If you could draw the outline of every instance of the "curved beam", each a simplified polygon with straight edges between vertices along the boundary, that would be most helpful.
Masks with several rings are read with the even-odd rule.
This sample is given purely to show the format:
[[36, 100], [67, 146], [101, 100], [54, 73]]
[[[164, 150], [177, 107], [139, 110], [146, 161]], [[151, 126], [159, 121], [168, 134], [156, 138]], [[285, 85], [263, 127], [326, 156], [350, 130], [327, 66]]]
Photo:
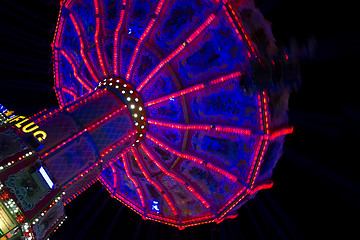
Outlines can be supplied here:
[[163, 102], [168, 100], [174, 98], [198, 91], [205, 88], [205, 87], [215, 85], [232, 79], [240, 77], [242, 74], [241, 72], [237, 72], [209, 81], [208, 84], [203, 83], [184, 89], [181, 90], [175, 93], [169, 94], [163, 97], [156, 99], [153, 100], [146, 103], [145, 104], [146, 107], [149, 106]]
[[[130, 171], [128, 164], [128, 161], [126, 156], [125, 155], [121, 155], [122, 159], [124, 165], [125, 171], [129, 179], [131, 180], [135, 187], [140, 199], [142, 207], [145, 208], [144, 194], [143, 193], [137, 180], [132, 177]], [[145, 210], [144, 213], [145, 215]]]
[[174, 51], [159, 63], [149, 74], [139, 85], [136, 90], [138, 91], [136, 92], [140, 92], [143, 87], [151, 80], [161, 68], [169, 62], [183, 50], [184, 50], [186, 45], [192, 42], [215, 18], [215, 14], [211, 14], [200, 27], [195, 30], [187, 39], [187, 40], [182, 44]]
[[79, 38], [80, 44], [80, 51], [81, 55], [86, 67], [95, 81], [98, 82], [99, 82], [99, 78], [98, 77], [93, 70], [93, 68], [90, 64], [86, 55], [85, 54], [85, 49], [84, 51], [85, 46], [84, 39], [82, 32], [82, 29], [80, 29], [79, 24], [72, 12], [69, 15], [72, 22], [76, 30], [76, 32]]
[[95, 41], [97, 52], [98, 57], [101, 68], [104, 76], [106, 76], [108, 75], [107, 70], [105, 67], [103, 53], [101, 45], [100, 34], [101, 27], [100, 24], [100, 8], [98, 0], [94, 0], [94, 3], [96, 15], [96, 29], [94, 39], [95, 37]]
[[156, 17], [152, 18], [145, 30], [139, 39], [135, 48], [132, 56], [131, 59], [128, 70], [126, 74], [126, 80], [129, 81], [132, 73], [133, 66], [137, 57], [139, 51], [141, 47], [143, 42], [147, 37], [150, 32], [151, 31], [154, 24], [155, 23], [157, 15], [159, 14], [163, 6], [164, 0], [160, 0], [157, 5], [155, 12], [155, 15]]
[[82, 86], [87, 89], [88, 92], [92, 91], [93, 89], [91, 85], [88, 81], [84, 79], [80, 76], [78, 74], [78, 70], [77, 72], [78, 67], [74, 59], [71, 55], [66, 53], [64, 50], [60, 50], [60, 52], [66, 59], [72, 67], [73, 71], [75, 77]]
[[179, 215], [177, 210], [175, 208], [173, 201], [171, 201], [167, 193], [166, 195], [165, 189], [161, 187], [151, 179], [148, 169], [146, 167], [143, 163], [138, 153], [135, 149], [136, 148], [132, 147], [131, 150], [132, 153], [141, 170], [141, 171], [149, 183], [153, 185], [162, 195], [167, 203], [171, 209], [174, 215], [177, 216]]
[[190, 160], [199, 164], [205, 165], [206, 167], [211, 169], [221, 174], [232, 181], [235, 182], [238, 180], [237, 177], [230, 173], [225, 170], [221, 169], [221, 168], [210, 163], [208, 163], [201, 159], [195, 156], [193, 156], [189, 154], [182, 153], [170, 147], [154, 137], [151, 134], [147, 133], [146, 137], [150, 140], [156, 144], [157, 144], [168, 151], [180, 157]]
[[118, 76], [118, 64], [119, 60], [118, 58], [119, 38], [119, 33], [121, 28], [123, 24], [124, 16], [125, 14], [126, 0], [123, 0], [122, 3], [122, 8], [120, 12], [120, 16], [119, 21], [116, 28], [114, 35], [114, 50], [113, 61], [114, 67], [113, 65], [114, 71], [114, 75], [117, 76]]
[[147, 147], [143, 144], [140, 145], [140, 146], [151, 160], [168, 176], [174, 179], [184, 186], [201, 202], [206, 208], [210, 208], [211, 207], [207, 200], [205, 200], [205, 197], [201, 194], [197, 192], [191, 184], [186, 182], [179, 177], [175, 173], [171, 172], [159, 161], [151, 154]]
[[247, 136], [251, 135], [251, 130], [241, 128], [233, 127], [222, 126], [207, 124], [186, 124], [172, 123], [160, 121], [158, 121], [154, 119], [148, 119], [148, 123], [156, 125], [175, 129], [188, 130], [197, 130], [210, 131], [212, 130], [220, 132], [225, 132], [234, 133], [242, 135]]

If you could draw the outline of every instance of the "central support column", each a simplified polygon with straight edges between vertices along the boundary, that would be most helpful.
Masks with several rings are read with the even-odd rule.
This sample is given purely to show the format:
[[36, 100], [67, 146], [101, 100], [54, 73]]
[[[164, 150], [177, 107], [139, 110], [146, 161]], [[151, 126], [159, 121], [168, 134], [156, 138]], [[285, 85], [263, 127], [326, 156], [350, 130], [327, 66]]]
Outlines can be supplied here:
[[[33, 232], [38, 236], [45, 234], [42, 229], [42, 220], [55, 214], [59, 219], [63, 214], [63, 204], [68, 202], [97, 180], [103, 169], [116, 160], [125, 149], [138, 144], [145, 135], [146, 127], [146, 114], [142, 99], [133, 87], [125, 81], [119, 78], [110, 78], [104, 80], [96, 90], [62, 108], [42, 112], [30, 118], [22, 116], [16, 116], [10, 119], [8, 125], [0, 130], [1, 137], [7, 139], [14, 139], [22, 144], [22, 148], [18, 150], [10, 149], [5, 149], [1, 153], [0, 181], [3, 185], [2, 189], [14, 200], [21, 213], [20, 222], [31, 222]], [[22, 157], [23, 151], [29, 152]], [[56, 205], [56, 210], [49, 211]], [[8, 146], [18, 146], [12, 143]]]

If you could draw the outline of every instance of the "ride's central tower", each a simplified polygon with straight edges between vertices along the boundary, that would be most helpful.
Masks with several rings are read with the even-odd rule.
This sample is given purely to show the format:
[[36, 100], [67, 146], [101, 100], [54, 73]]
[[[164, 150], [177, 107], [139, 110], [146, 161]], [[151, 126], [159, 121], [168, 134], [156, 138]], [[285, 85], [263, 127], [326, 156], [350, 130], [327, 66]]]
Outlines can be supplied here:
[[96, 90], [61, 108], [41, 112], [33, 117], [13, 116], [7, 120], [7, 124], [1, 128], [0, 139], [2, 145], [1, 152], [1, 170], [0, 174], [1, 198], [0, 205], [1, 217], [0, 221], [2, 234], [20, 232], [20, 228], [26, 236], [40, 239], [46, 236], [64, 217], [63, 204], [72, 199], [80, 192], [97, 180], [101, 172], [113, 162], [112, 158], [125, 149], [139, 143], [145, 134], [146, 126], [146, 114], [142, 100], [131, 85], [119, 78], [109, 78], [104, 80]]

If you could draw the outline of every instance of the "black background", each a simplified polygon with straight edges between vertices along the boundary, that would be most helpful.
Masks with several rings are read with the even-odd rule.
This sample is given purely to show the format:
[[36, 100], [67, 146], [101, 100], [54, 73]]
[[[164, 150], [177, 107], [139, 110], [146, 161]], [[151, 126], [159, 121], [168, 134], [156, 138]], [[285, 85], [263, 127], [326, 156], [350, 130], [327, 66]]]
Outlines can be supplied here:
[[[50, 239], [216, 239], [322, 239], [329, 238], [354, 239], [358, 238], [360, 199], [359, 179], [358, 174], [360, 121], [358, 59], [360, 51], [360, 34], [355, 6], [351, 6], [344, 2], [303, 0], [258, 0], [257, 5], [268, 20], [272, 23], [273, 33], [279, 45], [290, 46], [292, 42], [297, 41], [297, 50], [288, 48], [297, 54], [301, 64], [302, 85], [298, 92], [291, 94], [289, 106], [290, 123], [294, 126], [294, 134], [287, 136], [284, 153], [277, 166], [273, 176], [274, 185], [272, 189], [263, 191], [239, 210], [238, 219], [226, 220], [221, 224], [210, 224], [190, 228], [180, 231], [175, 228], [145, 220], [115, 200], [111, 198], [98, 182], [65, 208], [69, 219]], [[52, 88], [53, 82], [51, 59], [51, 44], [57, 19], [59, 7], [57, 1], [46, 1], [0, 0], [0, 103], [13, 110], [18, 114], [31, 115], [45, 108], [57, 106], [55, 94]]]

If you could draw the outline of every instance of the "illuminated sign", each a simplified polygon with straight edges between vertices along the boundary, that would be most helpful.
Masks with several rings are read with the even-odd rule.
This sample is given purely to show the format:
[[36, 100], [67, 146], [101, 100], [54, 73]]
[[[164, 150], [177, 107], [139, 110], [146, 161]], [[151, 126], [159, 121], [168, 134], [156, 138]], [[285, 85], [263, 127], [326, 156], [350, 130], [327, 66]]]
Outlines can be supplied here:
[[41, 175], [44, 179], [48, 185], [50, 189], [53, 189], [54, 185], [54, 184], [45, 170], [42, 166], [39, 169], [39, 171]]
[[40, 130], [38, 130], [39, 126], [35, 125], [35, 123], [33, 122], [29, 122], [29, 119], [23, 116], [16, 116], [7, 121], [10, 123], [14, 122], [16, 127], [20, 129], [22, 132], [27, 133], [33, 133], [33, 136], [40, 142], [42, 142], [47, 136], [47, 135], [44, 131]]

